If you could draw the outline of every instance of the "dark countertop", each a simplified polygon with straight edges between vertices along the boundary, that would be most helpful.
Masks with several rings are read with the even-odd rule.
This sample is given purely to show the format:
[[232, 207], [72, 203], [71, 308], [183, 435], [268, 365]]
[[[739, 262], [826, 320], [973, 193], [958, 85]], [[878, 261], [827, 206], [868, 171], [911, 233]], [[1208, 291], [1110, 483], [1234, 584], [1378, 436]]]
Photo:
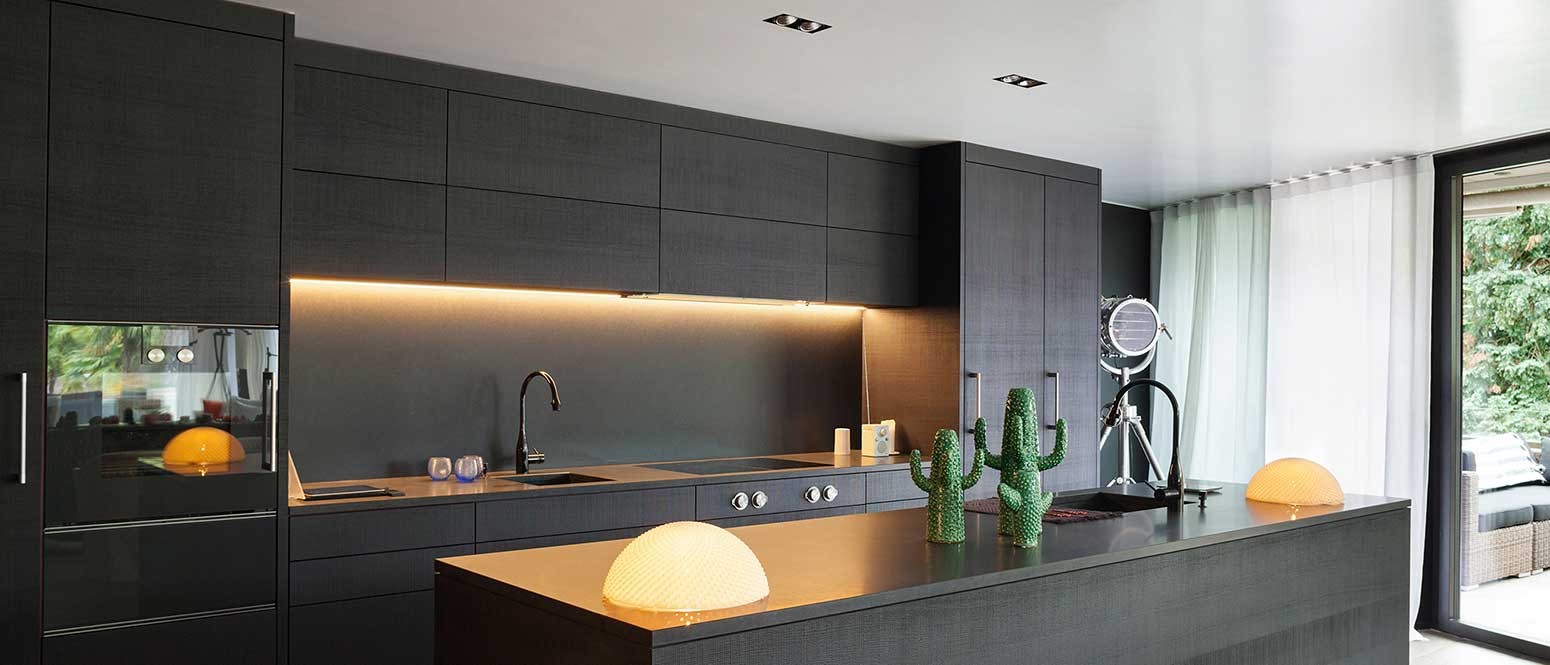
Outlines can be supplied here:
[[924, 540], [926, 510], [918, 509], [842, 516], [735, 528], [730, 530], [746, 542], [764, 564], [772, 591], [763, 603], [709, 613], [690, 614], [641, 612], [609, 607], [602, 601], [601, 588], [609, 566], [629, 539], [438, 559], [437, 572], [547, 611], [602, 628], [631, 641], [657, 646], [990, 586], [1386, 512], [1407, 509], [1409, 500], [1348, 494], [1345, 505], [1297, 508], [1245, 500], [1242, 485], [1228, 484], [1201, 509], [1192, 504], [1171, 515], [1165, 508], [1132, 512], [1115, 519], [1065, 524], [1045, 524], [1041, 547], [1018, 550], [996, 535], [996, 516], [966, 513], [967, 542], [955, 545], [930, 544]]
[[288, 502], [290, 515], [305, 515], [531, 497], [715, 484], [721, 482], [821, 476], [908, 469], [909, 456], [867, 457], [854, 450], [844, 457], [831, 452], [767, 455], [758, 457], [821, 463], [825, 465], [805, 468], [698, 475], [643, 466], [657, 462], [554, 468], [536, 467], [527, 475], [538, 476], [565, 472], [605, 478], [612, 481], [544, 486], [529, 485], [504, 479], [516, 476], [512, 471], [495, 471], [473, 482], [463, 483], [453, 478], [433, 482], [427, 475], [404, 477], [360, 479], [307, 483], [304, 487], [313, 488], [363, 484], [389, 488], [404, 493], [396, 498], [386, 496], [304, 501], [292, 498]]

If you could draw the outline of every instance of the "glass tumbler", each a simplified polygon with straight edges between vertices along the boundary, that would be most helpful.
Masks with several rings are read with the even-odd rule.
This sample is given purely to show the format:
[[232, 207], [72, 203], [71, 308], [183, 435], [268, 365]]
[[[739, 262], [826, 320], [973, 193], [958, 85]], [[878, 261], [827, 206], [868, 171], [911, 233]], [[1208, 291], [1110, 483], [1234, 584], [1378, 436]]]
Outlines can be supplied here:
[[434, 481], [440, 481], [445, 480], [452, 475], [452, 460], [447, 457], [429, 457], [427, 464], [427, 472], [430, 478]]
[[455, 463], [454, 470], [456, 476], [460, 482], [471, 482], [482, 476], [485, 470], [483, 458], [476, 455], [466, 455], [459, 458]]

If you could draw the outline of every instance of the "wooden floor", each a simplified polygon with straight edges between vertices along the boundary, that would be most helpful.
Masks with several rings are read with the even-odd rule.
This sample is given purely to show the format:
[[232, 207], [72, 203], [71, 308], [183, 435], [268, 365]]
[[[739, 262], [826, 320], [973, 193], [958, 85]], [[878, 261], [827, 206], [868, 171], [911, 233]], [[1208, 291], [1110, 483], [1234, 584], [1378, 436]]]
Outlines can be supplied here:
[[1501, 665], [1541, 663], [1540, 661], [1501, 651], [1479, 644], [1434, 631], [1422, 631], [1428, 642], [1410, 642], [1410, 665]]

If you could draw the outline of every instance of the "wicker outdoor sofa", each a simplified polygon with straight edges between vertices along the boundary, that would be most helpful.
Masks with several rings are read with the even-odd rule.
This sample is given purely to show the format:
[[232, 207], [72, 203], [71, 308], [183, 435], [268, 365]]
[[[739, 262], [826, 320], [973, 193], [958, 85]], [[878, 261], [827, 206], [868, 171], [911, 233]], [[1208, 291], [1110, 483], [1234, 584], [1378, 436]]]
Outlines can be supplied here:
[[1550, 568], [1550, 477], [1542, 484], [1528, 484], [1480, 492], [1480, 477], [1471, 454], [1464, 454], [1461, 492], [1462, 546], [1461, 586], [1469, 587], [1512, 576], [1521, 576]]

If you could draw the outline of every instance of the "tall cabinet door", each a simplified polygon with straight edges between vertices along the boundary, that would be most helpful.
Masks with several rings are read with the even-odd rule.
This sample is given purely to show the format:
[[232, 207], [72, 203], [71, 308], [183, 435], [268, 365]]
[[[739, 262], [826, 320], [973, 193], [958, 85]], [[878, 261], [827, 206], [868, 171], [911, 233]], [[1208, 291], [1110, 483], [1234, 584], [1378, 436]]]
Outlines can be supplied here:
[[41, 536], [40, 427], [43, 375], [43, 278], [47, 96], [47, 3], [40, 0], [0, 0], [0, 34], [6, 47], [0, 50], [0, 98], [5, 99], [5, 122], [0, 123], [0, 251], [0, 639], [6, 664], [33, 665], [39, 662], [40, 632], [40, 542]]
[[1057, 418], [1065, 419], [1068, 427], [1068, 452], [1063, 463], [1043, 475], [1046, 490], [1080, 489], [1098, 486], [1099, 385], [1094, 367], [1098, 352], [1098, 326], [1100, 198], [1098, 185], [1048, 177], [1046, 182], [1044, 323], [1046, 335], [1046, 369], [1059, 377], [1045, 376], [1045, 394], [1051, 397], [1041, 415], [1041, 442], [1046, 453], [1054, 444], [1053, 427]]
[[[1045, 178], [1034, 174], [973, 163], [964, 164], [962, 251], [961, 341], [964, 373], [980, 373], [979, 382], [964, 376], [962, 417], [964, 430], [972, 429], [979, 397], [992, 451], [1000, 449], [1006, 392], [1015, 387], [1034, 387], [1040, 409], [1047, 403], [1041, 391], [1045, 372], [1044, 328], [1045, 266]], [[999, 476], [993, 470], [969, 492], [977, 497], [994, 495]], [[966, 461], [972, 459], [973, 444], [963, 445]]]
[[51, 29], [47, 290], [49, 317], [57, 319], [278, 324], [284, 62], [281, 40], [54, 2]]

